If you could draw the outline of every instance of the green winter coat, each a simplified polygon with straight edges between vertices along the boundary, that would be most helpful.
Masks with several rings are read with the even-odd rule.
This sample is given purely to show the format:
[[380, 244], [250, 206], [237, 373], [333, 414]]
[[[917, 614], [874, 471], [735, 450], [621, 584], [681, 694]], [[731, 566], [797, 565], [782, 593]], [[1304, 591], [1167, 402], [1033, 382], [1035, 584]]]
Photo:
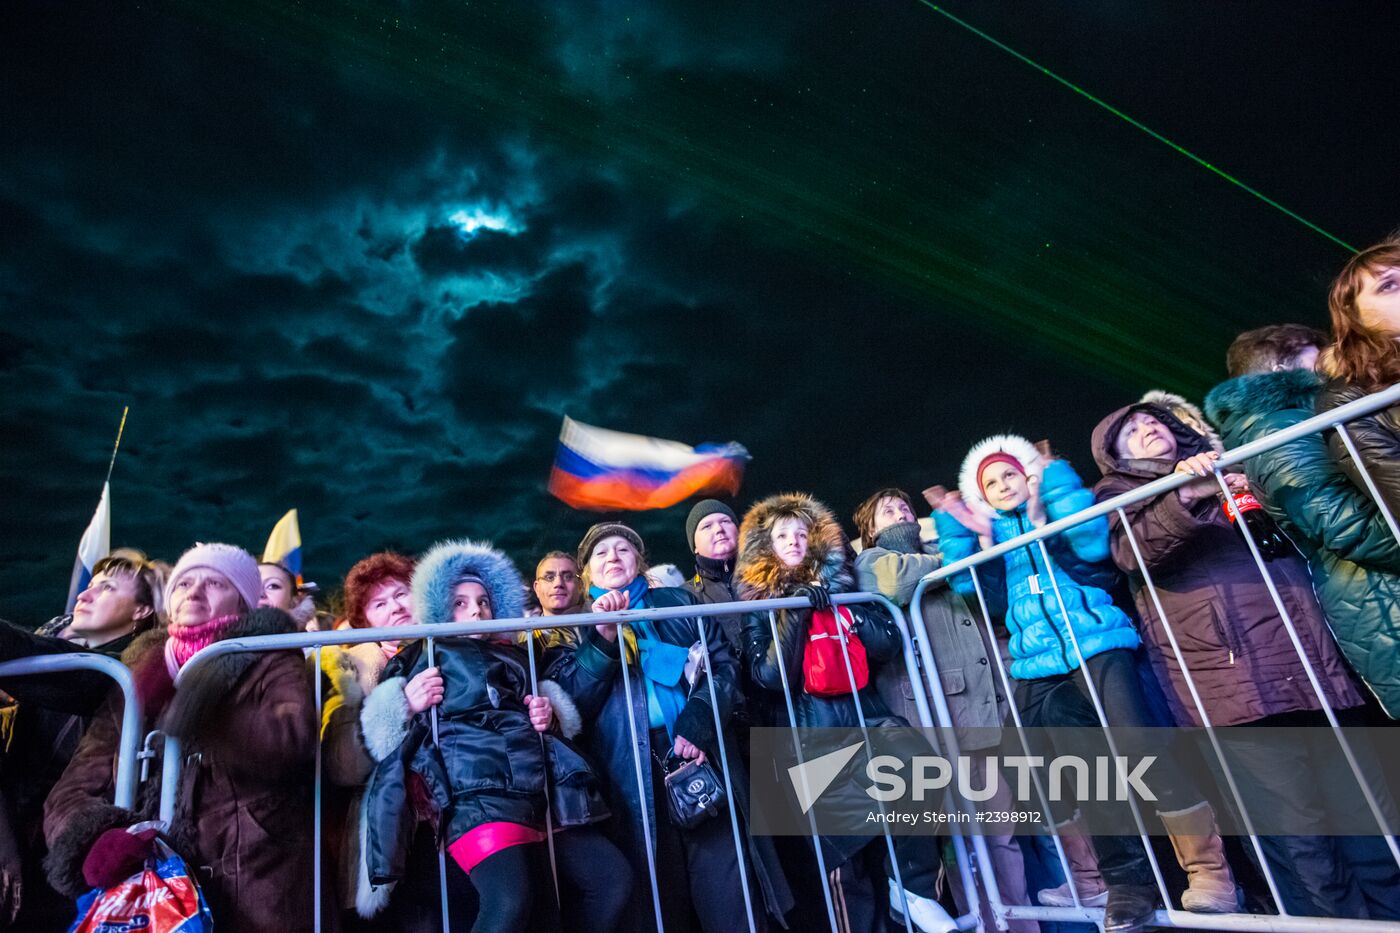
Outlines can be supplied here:
[[[1400, 548], [1372, 500], [1343, 474], [1331, 456], [1324, 436], [1314, 433], [1246, 461], [1245, 468], [1256, 496], [1308, 560], [1314, 588], [1343, 654], [1392, 717], [1400, 719]], [[1227, 447], [1234, 448], [1311, 418], [1322, 381], [1311, 371], [1289, 370], [1242, 376], [1218, 385], [1206, 398], [1206, 415], [1220, 429]]]

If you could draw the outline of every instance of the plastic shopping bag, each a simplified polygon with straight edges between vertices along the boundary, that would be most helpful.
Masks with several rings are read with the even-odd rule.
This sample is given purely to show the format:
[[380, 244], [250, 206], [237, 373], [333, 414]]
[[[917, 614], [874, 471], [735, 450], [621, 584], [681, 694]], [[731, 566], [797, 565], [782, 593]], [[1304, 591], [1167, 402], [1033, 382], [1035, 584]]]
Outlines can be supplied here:
[[203, 895], [183, 859], [161, 840], [156, 839], [156, 856], [147, 860], [144, 868], [115, 887], [90, 891], [77, 901], [78, 917], [68, 933], [213, 933], [213, 919]]

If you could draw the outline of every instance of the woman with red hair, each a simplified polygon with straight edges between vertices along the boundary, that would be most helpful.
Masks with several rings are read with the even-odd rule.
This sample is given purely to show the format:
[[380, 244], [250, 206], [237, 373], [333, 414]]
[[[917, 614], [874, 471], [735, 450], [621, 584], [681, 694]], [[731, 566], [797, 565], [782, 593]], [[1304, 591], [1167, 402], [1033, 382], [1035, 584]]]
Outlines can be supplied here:
[[[371, 885], [363, 866], [361, 819], [364, 791], [374, 766], [359, 725], [363, 703], [379, 684], [386, 665], [399, 649], [399, 640], [391, 637], [377, 642], [323, 647], [321, 656], [323, 677], [322, 764], [328, 791], [330, 813], [325, 822], [333, 834], [325, 849], [339, 861], [334, 872], [337, 909], [342, 909], [345, 929], [412, 931], [436, 931], [440, 924], [437, 857], [430, 840], [419, 834], [410, 853], [410, 879], [396, 888]], [[380, 552], [362, 559], [351, 568], [344, 581], [345, 614], [340, 628], [387, 629], [414, 624], [410, 586], [416, 562], [411, 558], [394, 552]], [[475, 898], [464, 876], [450, 865], [449, 888], [453, 920], [469, 918], [475, 911]], [[406, 692], [424, 703], [443, 698], [443, 681], [436, 668], [428, 668], [408, 682]]]

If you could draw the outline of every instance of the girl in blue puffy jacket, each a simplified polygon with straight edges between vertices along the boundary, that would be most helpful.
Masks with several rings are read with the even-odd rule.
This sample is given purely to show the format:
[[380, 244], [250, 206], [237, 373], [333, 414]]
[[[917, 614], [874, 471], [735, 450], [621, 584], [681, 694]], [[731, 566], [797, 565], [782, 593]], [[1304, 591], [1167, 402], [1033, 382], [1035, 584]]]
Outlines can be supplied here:
[[[1026, 727], [1097, 727], [1100, 723], [1080, 668], [1088, 668], [1110, 725], [1118, 728], [1164, 725], [1144, 694], [1135, 651], [1141, 641], [1130, 617], [1114, 603], [1109, 590], [1117, 581], [1117, 570], [1111, 562], [1108, 519], [1102, 517], [1079, 524], [1056, 536], [1017, 548], [977, 568], [989, 612], [1004, 617], [1017, 707]], [[958, 493], [944, 496], [934, 516], [946, 565], [1092, 506], [1094, 497], [1067, 462], [1046, 457], [1024, 438], [999, 434], [976, 445], [962, 462]], [[1219, 851], [1213, 814], [1193, 784], [1159, 742], [1154, 750], [1140, 729], [1116, 735], [1120, 754], [1158, 755], [1145, 777], [1190, 884], [1182, 899], [1184, 910], [1222, 912], [1237, 908], [1235, 882]], [[1141, 928], [1150, 918], [1158, 900], [1145, 852], [1138, 837], [1120, 834], [1096, 836], [1091, 848], [1069, 801], [1050, 801], [1081, 901], [1090, 907], [1105, 904], [1105, 930], [1122, 932]], [[1032, 752], [1050, 758], [1056, 751], [1089, 757], [1107, 752], [1100, 744], [1057, 749], [1045, 738]], [[1040, 893], [1041, 902], [1056, 907], [1072, 904], [1067, 884]], [[1090, 823], [1122, 816], [1100, 804], [1080, 801]], [[954, 576], [953, 588], [970, 596], [976, 592], [970, 573]], [[1033, 741], [1046, 734], [1034, 728], [1028, 734]]]

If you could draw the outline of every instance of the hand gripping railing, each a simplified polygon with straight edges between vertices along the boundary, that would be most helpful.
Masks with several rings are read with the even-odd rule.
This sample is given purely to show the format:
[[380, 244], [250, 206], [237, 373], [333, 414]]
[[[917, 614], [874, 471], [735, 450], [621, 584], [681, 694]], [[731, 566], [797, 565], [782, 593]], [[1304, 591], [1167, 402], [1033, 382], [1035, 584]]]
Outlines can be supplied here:
[[[705, 620], [720, 616], [811, 607], [805, 596], [707, 605], [690, 605], [562, 616], [394, 627], [392, 637], [402, 643], [425, 638], [430, 650], [435, 641], [445, 638], [607, 624], [629, 626], [636, 622], [669, 619], [695, 619], [708, 675], [709, 653]], [[381, 641], [387, 636], [383, 629], [349, 629], [336, 631], [250, 637], [220, 641], [199, 651], [179, 670], [177, 684], [220, 655], [314, 648], [319, 672], [321, 647], [332, 645], [347, 645]], [[903, 663], [913, 685], [914, 701], [924, 727], [932, 727], [933, 719], [903, 612], [879, 594], [853, 593], [833, 596], [834, 604], [878, 603], [886, 609], [900, 633]], [[160, 818], [173, 820], [181, 759], [178, 739], [166, 735]], [[316, 929], [322, 928], [320, 838], [321, 804], [321, 748], [318, 740], [316, 759], [315, 825], [317, 846], [313, 890]], [[734, 800], [730, 764], [713, 681], [708, 684], [710, 705], [714, 715], [721, 770], [730, 801]], [[661, 903], [647, 807], [636, 816], [642, 821], [658, 932], [663, 930]], [[747, 870], [740, 872], [749, 930], [758, 930], [763, 904], [756, 905]], [[950, 827], [965, 890], [975, 891], [972, 869], [961, 834]], [[751, 867], [735, 807], [730, 806], [729, 821], [739, 866]], [[650, 792], [647, 771], [637, 752], [636, 721], [631, 721], [636, 778], [644, 800]], [[822, 883], [832, 930], [838, 929], [825, 867], [821, 863]], [[630, 711], [633, 686], [625, 651], [620, 651], [623, 683]], [[901, 894], [903, 887], [887, 823], [882, 826]], [[978, 926], [975, 902], [972, 911], [958, 920], [961, 930]], [[445, 880], [440, 879], [444, 930], [449, 929]], [[858, 700], [853, 696], [869, 756], [868, 731]], [[531, 692], [539, 693], [533, 655], [530, 670]], [[913, 933], [907, 902], [904, 909], [906, 931]], [[850, 675], [849, 654], [844, 637], [840, 642]], [[813, 839], [820, 865], [822, 856], [814, 826]], [[791, 689], [784, 689], [790, 713], [792, 709]], [[316, 689], [318, 723], [322, 691]], [[801, 754], [794, 731], [794, 742], [800, 764]], [[629, 814], [618, 814], [613, 819], [627, 819]]]
[[[1135, 800], [1130, 800], [1139, 832], [1166, 910], [1158, 911], [1155, 923], [1160, 926], [1301, 933], [1328, 931], [1400, 930], [1400, 922], [1289, 916], [1284, 909], [1277, 882], [1241, 798], [1238, 782], [1221, 748], [1215, 728], [1186, 663], [1131, 524], [1126, 508], [1175, 490], [1199, 479], [1193, 474], [1172, 474], [936, 570], [920, 581], [911, 597], [918, 645], [932, 683], [938, 683], [933, 649], [922, 615], [922, 597], [931, 585], [945, 585], [956, 574], [969, 572], [991, 646], [998, 643], [976, 568], [1021, 548], [1035, 546], [1048, 566], [1045, 540], [1086, 522], [1116, 514], [1209, 740], [1221, 766], [1229, 792], [1236, 803], [1270, 891], [1280, 909], [1280, 915], [1223, 914], [1203, 915], [1173, 909]], [[1393, 859], [1400, 867], [1400, 848], [1387, 832], [1387, 820], [1340, 725], [1250, 530], [1239, 515], [1223, 475], [1225, 469], [1306, 436], [1335, 428], [1392, 534], [1400, 541], [1400, 528], [1366, 468], [1343, 423], [1400, 403], [1400, 384], [1359, 399], [1225, 453], [1213, 465], [1214, 474], [1263, 579], [1289, 639]], [[1002, 901], [983, 839], [976, 835], [973, 840], [997, 926], [1004, 930], [1008, 919], [1101, 921], [1102, 911], [1082, 906], [1058, 833], [1052, 835], [1075, 906], [1071, 908], [1007, 905]], [[1015, 726], [1028, 757], [1031, 753], [1007, 671], [999, 650], [995, 660]], [[1092, 677], [1085, 676], [1089, 696], [1115, 756], [1116, 752], [1106, 712]], [[943, 697], [933, 693], [939, 722], [951, 734], [953, 724]], [[1080, 671], [1088, 673], [1074, 627], [1067, 626]], [[1038, 775], [1032, 772], [1037, 792], [1053, 832], [1049, 803]], [[1051, 574], [1052, 593], [1064, 619], [1070, 620], [1058, 583]]]
[[122, 691], [124, 703], [116, 766], [114, 800], [116, 806], [128, 809], [134, 809], [138, 753], [142, 724], [142, 709], [130, 670], [117, 659], [99, 654], [82, 652], [21, 658], [0, 663], [0, 678], [54, 673], [79, 670], [94, 670], [111, 677]]

